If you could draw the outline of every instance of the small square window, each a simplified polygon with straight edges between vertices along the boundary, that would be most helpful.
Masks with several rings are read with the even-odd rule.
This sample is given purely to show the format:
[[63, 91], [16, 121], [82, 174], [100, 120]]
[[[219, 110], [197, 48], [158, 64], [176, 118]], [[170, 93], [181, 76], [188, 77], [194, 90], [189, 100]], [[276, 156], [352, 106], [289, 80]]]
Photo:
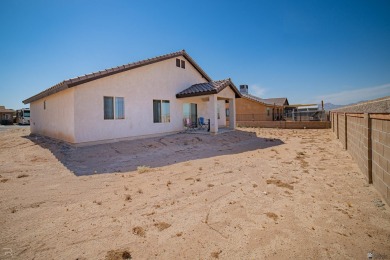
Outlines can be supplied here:
[[185, 61], [183, 60], [181, 60], [181, 68], [185, 69]]
[[180, 59], [176, 59], [176, 66], [180, 68]]

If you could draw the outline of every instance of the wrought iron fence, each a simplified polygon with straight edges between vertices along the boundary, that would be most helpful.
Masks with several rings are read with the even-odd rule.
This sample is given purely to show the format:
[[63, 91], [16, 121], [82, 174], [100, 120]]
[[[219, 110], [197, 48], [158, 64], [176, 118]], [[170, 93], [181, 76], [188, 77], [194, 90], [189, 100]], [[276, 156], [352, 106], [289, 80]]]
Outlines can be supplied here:
[[329, 121], [329, 117], [326, 112], [327, 111], [306, 111], [302, 112], [290, 111], [283, 114], [270, 114], [266, 113], [248, 114], [236, 114], [236, 121], [291, 121]]
[[287, 121], [329, 121], [329, 117], [327, 112], [323, 110], [318, 110], [320, 111], [298, 111], [300, 112], [294, 111], [290, 111], [285, 113], [284, 115], [284, 119]]

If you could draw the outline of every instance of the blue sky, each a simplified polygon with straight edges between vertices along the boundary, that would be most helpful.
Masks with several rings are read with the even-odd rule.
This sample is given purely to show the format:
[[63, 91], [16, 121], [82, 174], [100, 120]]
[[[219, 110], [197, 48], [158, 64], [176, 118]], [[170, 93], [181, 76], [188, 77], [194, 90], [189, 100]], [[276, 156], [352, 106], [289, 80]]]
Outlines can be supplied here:
[[288, 97], [290, 103], [318, 103], [322, 101], [343, 104], [390, 95], [390, 1], [363, 0], [343, 1], [190, 1], [89, 1], [85, 0], [73, 1], [21, 1], [0, 1], [0, 105], [15, 109], [23, 107], [23, 100], [65, 79], [151, 57], [185, 49], [214, 80], [230, 77], [236, 85], [248, 84], [250, 92], [263, 98], [276, 97]]

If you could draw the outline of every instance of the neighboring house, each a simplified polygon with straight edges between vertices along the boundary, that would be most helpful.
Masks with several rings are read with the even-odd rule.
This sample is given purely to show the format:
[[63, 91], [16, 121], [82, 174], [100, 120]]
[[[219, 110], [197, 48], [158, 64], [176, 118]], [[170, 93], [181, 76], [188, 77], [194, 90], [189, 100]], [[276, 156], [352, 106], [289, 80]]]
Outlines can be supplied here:
[[24, 105], [30, 103], [31, 114], [30, 125], [32, 134], [40, 134], [75, 144], [117, 140], [157, 135], [180, 131], [184, 129], [184, 118], [188, 117], [195, 122], [200, 117], [204, 117], [206, 121], [210, 118], [210, 129], [211, 133], [217, 133], [219, 126], [226, 126], [226, 118], [222, 112], [218, 118], [218, 107], [223, 107], [227, 101], [231, 110], [230, 123], [229, 127], [235, 129], [235, 99], [242, 96], [230, 79], [213, 81], [203, 70], [183, 49], [182, 51], [144, 60], [66, 80], [38, 94], [23, 101]]
[[281, 120], [283, 117], [283, 111], [284, 107], [288, 102], [287, 98], [280, 98], [264, 99], [248, 94], [248, 85], [240, 85], [240, 91], [242, 95], [242, 98], [236, 101], [236, 106], [237, 120], [242, 121], [249, 121], [253, 120], [260, 121], [270, 121]]
[[0, 106], [0, 124], [5, 125], [13, 124], [13, 117], [15, 113], [15, 111], [11, 109], [6, 109], [5, 106]]
[[316, 112], [320, 110], [319, 107], [320, 106], [316, 104], [314, 105], [298, 106], [297, 109], [298, 112]]
[[318, 104], [293, 104], [291, 105], [285, 106], [285, 117], [287, 121], [324, 121], [326, 120], [326, 116], [325, 111], [322, 111], [322, 110]]

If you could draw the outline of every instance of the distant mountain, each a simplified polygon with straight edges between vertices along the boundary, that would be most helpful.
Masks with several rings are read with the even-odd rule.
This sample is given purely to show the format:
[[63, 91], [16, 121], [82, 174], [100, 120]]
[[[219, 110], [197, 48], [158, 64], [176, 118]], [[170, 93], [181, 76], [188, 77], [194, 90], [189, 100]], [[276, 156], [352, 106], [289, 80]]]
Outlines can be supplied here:
[[344, 106], [349, 106], [357, 104], [362, 103], [368, 102], [370, 100], [363, 100], [361, 101], [357, 101], [359, 102], [351, 103]]
[[[385, 100], [389, 100], [390, 98], [390, 96], [385, 96], [387, 97], [382, 97], [377, 99], [369, 100], [362, 100], [357, 102], [351, 103], [344, 105], [337, 105], [330, 103], [325, 103], [324, 106], [324, 110], [328, 111], [331, 110], [338, 109], [344, 107], [348, 107], [353, 106], [354, 108], [357, 104], [357, 106], [362, 106], [366, 104], [368, 101], [368, 103], [379, 102]], [[387, 111], [389, 110], [378, 109], [376, 106], [375, 109], [371, 109], [370, 111], [380, 111], [378, 110], [382, 111], [377, 113], [382, 113], [383, 111]], [[321, 104], [319, 104], [319, 109], [321, 109]], [[387, 104], [388, 109], [390, 109], [390, 106], [389, 108]]]
[[[344, 106], [346, 105], [337, 105], [330, 103], [325, 103], [324, 106], [324, 110], [328, 111], [330, 110], [339, 108]], [[319, 108], [321, 109], [321, 104], [319, 104]]]

